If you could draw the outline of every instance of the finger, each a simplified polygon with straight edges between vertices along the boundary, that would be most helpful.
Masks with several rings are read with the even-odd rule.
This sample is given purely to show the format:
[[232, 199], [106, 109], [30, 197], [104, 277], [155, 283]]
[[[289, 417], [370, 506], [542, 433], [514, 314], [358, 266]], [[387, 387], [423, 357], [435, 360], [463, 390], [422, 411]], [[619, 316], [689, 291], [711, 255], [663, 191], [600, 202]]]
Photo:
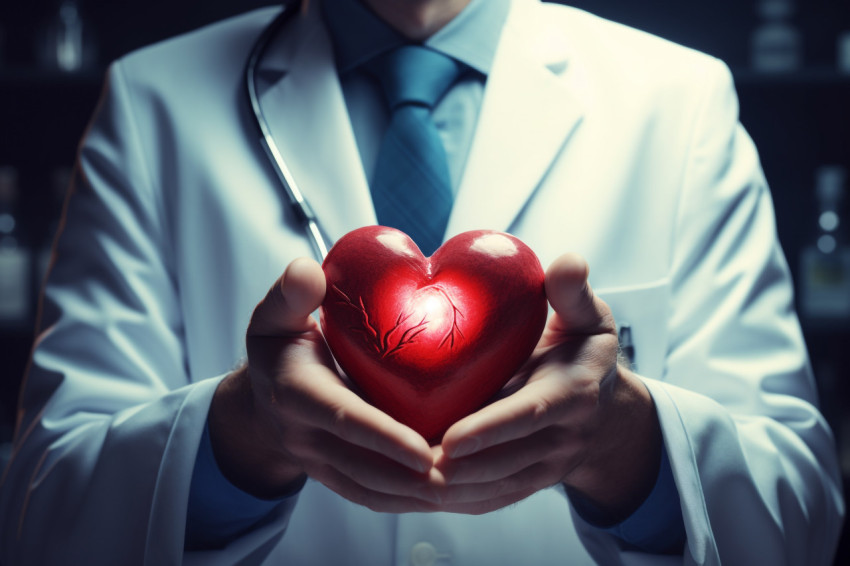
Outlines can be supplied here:
[[364, 487], [330, 466], [326, 465], [307, 470], [309, 476], [323, 484], [341, 496], [357, 504], [362, 505], [376, 512], [396, 513], [419, 512], [425, 512], [438, 510], [434, 504], [417, 498], [394, 495], [380, 492]]
[[323, 430], [347, 442], [383, 455], [419, 473], [423, 473], [432, 467], [433, 457], [427, 441], [419, 434], [363, 400], [348, 388], [329, 370], [325, 368], [327, 379], [319, 379], [321, 367], [312, 372], [292, 377], [285, 385], [290, 391], [283, 390], [280, 401], [285, 412], [309, 427]]
[[330, 466], [364, 488], [390, 495], [410, 497], [438, 503], [440, 500], [435, 490], [427, 482], [428, 476], [414, 471], [380, 454], [349, 443], [331, 434], [322, 433], [311, 437], [295, 453], [302, 452], [305, 460], [319, 462]]
[[546, 271], [545, 280], [545, 287], [548, 300], [558, 316], [562, 330], [572, 333], [592, 334], [607, 330], [613, 323], [610, 310], [606, 304], [595, 296], [588, 282], [589, 266], [580, 255], [568, 253], [557, 258]]
[[477, 483], [449, 485], [439, 491], [443, 501], [440, 507], [449, 507], [465, 503], [483, 503], [529, 491], [534, 492], [554, 484], [560, 481], [560, 475], [555, 471], [555, 467], [547, 462], [537, 462], [509, 476], [492, 481]]
[[315, 322], [309, 315], [319, 307], [324, 298], [326, 287], [326, 281], [321, 266], [310, 258], [298, 258], [289, 264], [284, 272], [271, 288], [265, 297], [255, 308], [248, 331], [248, 336], [289, 336], [299, 334], [315, 328]]
[[527, 437], [501, 444], [460, 459], [442, 458], [436, 465], [448, 485], [458, 485], [499, 481], [514, 475], [538, 462], [555, 459], [560, 462], [570, 462], [579, 451], [582, 445], [582, 435], [570, 428], [558, 427], [549, 427]]
[[[453, 424], [445, 434], [442, 442], [445, 453], [452, 458], [460, 458], [503, 443], [524, 438], [559, 422], [562, 426], [581, 423], [592, 417], [596, 410], [599, 384], [593, 372], [577, 366], [571, 371], [569, 379], [563, 376], [563, 368], [555, 367], [539, 370], [535, 378], [511, 396], [499, 400]], [[561, 375], [547, 377], [541, 372], [556, 372]], [[565, 378], [569, 380], [569, 385], [564, 385]]]

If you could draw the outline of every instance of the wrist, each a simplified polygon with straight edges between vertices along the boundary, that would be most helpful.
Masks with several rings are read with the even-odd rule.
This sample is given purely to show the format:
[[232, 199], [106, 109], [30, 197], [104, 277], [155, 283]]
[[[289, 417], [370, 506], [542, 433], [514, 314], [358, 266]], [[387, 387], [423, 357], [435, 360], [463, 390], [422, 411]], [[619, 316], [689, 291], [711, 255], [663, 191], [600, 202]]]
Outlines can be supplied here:
[[609, 406], [603, 414], [605, 419], [596, 438], [592, 440], [593, 452], [588, 454], [584, 461], [563, 480], [567, 492], [582, 515], [597, 524], [612, 524], [622, 521], [637, 509], [650, 493], [657, 479], [662, 445], [662, 435], [654, 404], [648, 391], [639, 378], [624, 366], [617, 366], [617, 384], [608, 402]]
[[265, 417], [254, 401], [254, 395], [247, 367], [242, 367], [224, 378], [214, 393], [208, 419], [210, 438], [216, 462], [225, 478], [238, 488], [256, 497], [270, 499], [288, 495], [299, 489], [303, 483], [305, 475], [301, 467], [288, 458], [279, 441], [275, 426], [270, 418]]

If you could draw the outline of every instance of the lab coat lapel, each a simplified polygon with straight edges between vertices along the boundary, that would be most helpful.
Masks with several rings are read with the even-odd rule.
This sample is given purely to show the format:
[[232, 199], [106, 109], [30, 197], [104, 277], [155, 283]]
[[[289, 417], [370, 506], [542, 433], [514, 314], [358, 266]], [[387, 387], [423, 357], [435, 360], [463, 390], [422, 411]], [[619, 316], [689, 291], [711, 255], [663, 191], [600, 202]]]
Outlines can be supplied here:
[[300, 190], [312, 207], [326, 235], [334, 242], [350, 230], [376, 222], [373, 205], [334, 62], [330, 40], [321, 22], [317, 4], [313, 2], [310, 8], [289, 25], [270, 46], [257, 74], [267, 87], [260, 93], [260, 104], [275, 140]]
[[486, 86], [476, 132], [447, 231], [447, 238], [467, 230], [482, 229], [509, 230], [512, 223], [543, 178], [570, 134], [581, 121], [582, 105], [563, 79], [563, 73], [567, 72], [566, 44], [558, 38], [541, 37], [547, 26], [532, 16], [535, 6], [516, 0], [513, 5], [503, 31]]

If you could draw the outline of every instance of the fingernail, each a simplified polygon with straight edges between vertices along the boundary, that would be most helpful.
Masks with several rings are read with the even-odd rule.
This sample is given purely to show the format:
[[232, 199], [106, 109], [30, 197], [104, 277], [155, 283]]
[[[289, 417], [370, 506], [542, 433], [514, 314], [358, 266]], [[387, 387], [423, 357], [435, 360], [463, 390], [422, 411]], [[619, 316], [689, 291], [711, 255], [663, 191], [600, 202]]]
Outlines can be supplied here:
[[452, 451], [451, 457], [456, 458], [463, 457], [478, 451], [481, 445], [481, 441], [478, 437], [472, 436], [474, 437], [469, 437], [461, 441], [459, 445]]

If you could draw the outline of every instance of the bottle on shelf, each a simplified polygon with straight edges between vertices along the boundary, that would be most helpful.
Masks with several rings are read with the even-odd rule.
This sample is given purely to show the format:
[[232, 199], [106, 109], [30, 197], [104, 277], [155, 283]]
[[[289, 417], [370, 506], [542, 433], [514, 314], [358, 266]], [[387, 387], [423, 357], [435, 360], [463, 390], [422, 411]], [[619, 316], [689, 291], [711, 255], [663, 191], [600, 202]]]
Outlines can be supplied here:
[[21, 234], [20, 217], [18, 213], [18, 200], [19, 196], [17, 171], [12, 167], [4, 166], [0, 168], [0, 327], [9, 328], [21, 328], [27, 326], [30, 321], [31, 305], [31, 287], [30, 283], [31, 263], [31, 254]]
[[822, 323], [850, 325], [850, 246], [845, 238], [846, 230], [842, 225], [843, 221], [841, 205], [846, 193], [845, 187], [846, 171], [842, 166], [824, 166], [817, 170], [815, 196], [818, 207], [817, 227], [814, 242], [803, 249], [800, 266], [800, 308], [802, 317], [810, 323]]
[[850, 30], [839, 33], [836, 43], [836, 67], [839, 72], [845, 74], [850, 74]]
[[750, 47], [751, 66], [755, 71], [770, 73], [792, 72], [799, 69], [803, 62], [801, 34], [792, 21], [795, 10], [794, 0], [756, 0], [756, 9], [759, 21], [751, 36]]
[[83, 17], [77, 0], [60, 0], [57, 10], [46, 24], [40, 37], [37, 47], [38, 60], [44, 68], [70, 73], [80, 72], [92, 68], [96, 61], [96, 52], [91, 31], [91, 27]]

